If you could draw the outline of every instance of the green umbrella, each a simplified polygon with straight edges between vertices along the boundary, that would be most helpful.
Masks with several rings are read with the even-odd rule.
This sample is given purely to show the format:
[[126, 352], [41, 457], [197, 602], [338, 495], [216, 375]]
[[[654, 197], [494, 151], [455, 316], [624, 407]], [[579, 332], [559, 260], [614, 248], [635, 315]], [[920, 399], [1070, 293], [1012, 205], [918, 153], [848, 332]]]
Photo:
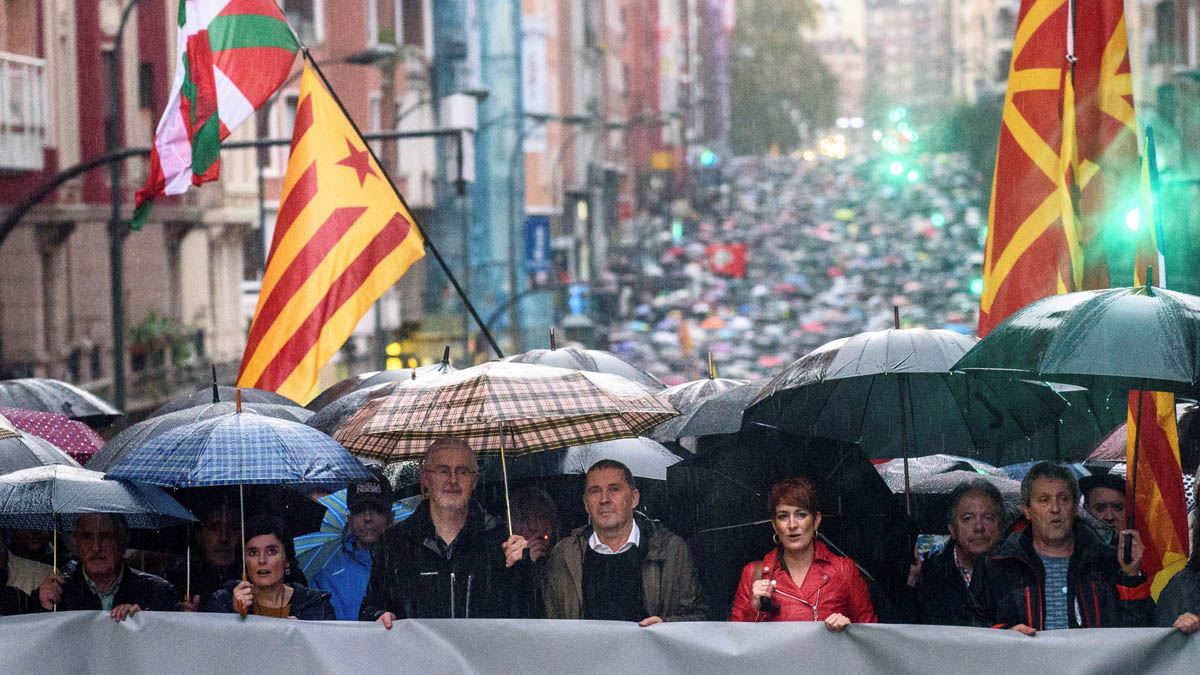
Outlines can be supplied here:
[[1078, 292], [1050, 297], [1029, 304], [1006, 319], [955, 364], [954, 370], [987, 376], [1016, 377], [1112, 389], [1168, 391], [1195, 398], [1200, 392], [1200, 297], [1163, 289], [1140, 286]]

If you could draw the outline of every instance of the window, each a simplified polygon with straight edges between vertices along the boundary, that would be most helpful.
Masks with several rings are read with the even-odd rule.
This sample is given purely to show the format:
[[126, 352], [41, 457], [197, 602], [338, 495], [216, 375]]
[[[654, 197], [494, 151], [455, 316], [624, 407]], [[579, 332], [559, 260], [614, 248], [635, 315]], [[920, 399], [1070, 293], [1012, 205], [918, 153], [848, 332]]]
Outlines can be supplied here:
[[402, 12], [403, 44], [425, 48], [424, 31], [424, 0], [402, 0]]
[[307, 43], [318, 43], [323, 42], [324, 34], [323, 0], [281, 0], [280, 5], [285, 17], [302, 40]]
[[[381, 95], [378, 91], [369, 92], [368, 99], [368, 128], [370, 132], [376, 132], [383, 131], [382, 126], [382, 118]], [[382, 141], [371, 141], [371, 148], [376, 157], [382, 156]]]
[[367, 0], [367, 46], [375, 46], [381, 44], [397, 44], [397, 16], [401, 13], [400, 0]]
[[1151, 57], [1155, 63], [1173, 64], [1176, 58], [1175, 41], [1175, 14], [1174, 1], [1166, 0], [1158, 3], [1155, 8], [1155, 43]]
[[156, 110], [154, 95], [154, 64], [150, 62], [143, 62], [139, 64], [138, 77], [139, 108], [146, 110]]

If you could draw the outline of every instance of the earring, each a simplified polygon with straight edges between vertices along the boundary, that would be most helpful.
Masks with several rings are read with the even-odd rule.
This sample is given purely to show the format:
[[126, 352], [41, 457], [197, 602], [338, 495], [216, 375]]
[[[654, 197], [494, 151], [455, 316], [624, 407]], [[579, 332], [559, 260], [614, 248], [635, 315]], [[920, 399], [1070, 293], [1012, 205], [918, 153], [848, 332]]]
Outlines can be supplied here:
[[290, 577], [291, 571], [290, 565], [289, 567], [285, 567], [284, 576], [286, 577]]
[[776, 545], [780, 543], [780, 541], [776, 532], [772, 535], [773, 541]]

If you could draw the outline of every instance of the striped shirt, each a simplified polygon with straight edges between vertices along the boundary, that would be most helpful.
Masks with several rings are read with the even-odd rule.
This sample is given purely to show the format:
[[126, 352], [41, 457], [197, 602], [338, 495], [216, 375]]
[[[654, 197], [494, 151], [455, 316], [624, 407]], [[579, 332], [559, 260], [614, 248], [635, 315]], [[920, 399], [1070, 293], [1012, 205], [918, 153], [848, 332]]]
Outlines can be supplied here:
[[1069, 557], [1052, 557], [1039, 554], [1045, 570], [1044, 591], [1044, 630], [1057, 629], [1065, 629], [1069, 627], [1067, 593], [1068, 595], [1067, 582]]

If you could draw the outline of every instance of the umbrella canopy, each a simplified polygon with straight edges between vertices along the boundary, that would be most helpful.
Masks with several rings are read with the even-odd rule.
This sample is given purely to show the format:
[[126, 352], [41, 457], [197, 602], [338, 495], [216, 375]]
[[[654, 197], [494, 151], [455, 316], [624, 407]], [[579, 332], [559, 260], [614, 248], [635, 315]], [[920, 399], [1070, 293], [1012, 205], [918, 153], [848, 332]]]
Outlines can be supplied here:
[[18, 437], [22, 435], [16, 428], [4, 415], [0, 414], [0, 439]]
[[108, 478], [103, 473], [78, 467], [56, 465], [31, 468], [0, 476], [0, 527], [13, 527], [33, 529], [71, 531], [76, 517], [91, 513], [117, 513], [124, 516], [129, 526], [136, 529], [158, 528], [195, 521], [194, 517], [163, 490], [152, 485]]
[[1200, 393], [1200, 297], [1163, 289], [1139, 286], [1072, 293], [1054, 296], [1033, 302], [1011, 315], [961, 358], [953, 368], [977, 374], [1027, 378], [1074, 384], [1090, 388], [1096, 385], [1134, 390], [1169, 391], [1194, 397]]
[[[1009, 474], [1005, 470], [983, 462], [964, 457], [942, 454], [926, 456], [911, 458], [909, 462], [910, 481], [914, 483], [929, 477], [950, 472], [970, 472], [981, 476], [988, 475], [1008, 478]], [[904, 459], [895, 459], [875, 465], [877, 470], [892, 492], [902, 492], [904, 488]]]
[[635, 436], [677, 414], [675, 410], [637, 384], [615, 375], [503, 361], [491, 362], [425, 381], [419, 380], [395, 389], [390, 396], [371, 401], [335, 433], [333, 437], [358, 455], [387, 461], [420, 456], [433, 439], [451, 435], [464, 437], [480, 455], [498, 454], [502, 449], [512, 455]]
[[305, 422], [309, 426], [331, 435], [370, 401], [390, 395], [394, 389], [395, 383], [384, 383], [369, 388], [353, 390], [328, 403]]
[[351, 482], [372, 479], [372, 474], [328, 436], [303, 424], [248, 412], [236, 412], [182, 426], [150, 439], [131, 450], [109, 470], [109, 475], [173, 487], [195, 487], [240, 484]]
[[[508, 466], [509, 480], [517, 480], [527, 478], [585, 474], [594, 463], [603, 459], [616, 460], [628, 466], [635, 477], [663, 481], [667, 480], [667, 468], [683, 460], [659, 443], [643, 436], [587, 444], [533, 454], [511, 460]], [[499, 462], [490, 462], [484, 466], [480, 477], [481, 481], [501, 479]]]
[[257, 389], [215, 385], [205, 387], [190, 394], [173, 399], [153, 411], [149, 417], [155, 417], [188, 408], [210, 404], [217, 402], [234, 402], [240, 388], [242, 404], [265, 403], [297, 407], [298, 403], [286, 397], [274, 392]]
[[758, 383], [748, 383], [728, 390], [704, 402], [697, 408], [679, 431], [679, 437], [697, 437], [736, 433], [741, 427], [745, 409], [758, 394], [762, 385]]
[[897, 329], [864, 333], [830, 342], [796, 361], [768, 383], [746, 410], [746, 422], [771, 425], [801, 435], [818, 436], [861, 445], [870, 458], [890, 458], [948, 452], [977, 458], [995, 464], [1032, 459], [1006, 456], [1004, 442], [1024, 436], [1057, 420], [1065, 404], [1051, 388], [1041, 384], [1008, 380], [984, 380], [950, 372], [950, 368], [978, 339], [943, 330]]
[[[680, 411], [680, 415], [665, 422], [652, 430], [648, 435], [656, 441], [672, 441], [684, 436], [680, 431], [693, 417], [698, 408], [709, 399], [746, 384], [745, 380], [722, 378], [707, 378], [687, 382], [664, 389], [656, 394]], [[736, 425], [740, 426], [740, 409]]]
[[[1020, 501], [1020, 482], [1004, 475], [984, 474], [968, 470], [953, 470], [934, 474], [915, 480], [911, 486], [913, 510], [912, 516], [916, 522], [920, 532], [941, 534], [947, 532], [947, 523], [950, 506], [950, 494], [959, 485], [966, 482], [982, 479], [996, 486], [1003, 497], [1005, 516], [1010, 523], [1021, 514]], [[904, 493], [902, 484], [897, 491], [894, 487], [892, 491], [900, 497]]]
[[43, 378], [21, 378], [0, 381], [0, 406], [42, 411], [61, 414], [95, 427], [100, 427], [110, 424], [124, 414], [97, 396], [74, 385], [58, 380]]
[[359, 374], [345, 379], [327, 388], [305, 406], [312, 411], [322, 411], [326, 406], [352, 392], [367, 389], [372, 389], [380, 385], [395, 382], [401, 382], [426, 376], [436, 376], [458, 371], [447, 360], [436, 363], [411, 369], [373, 371]]
[[[117, 463], [129, 452], [151, 439], [177, 428], [196, 422], [236, 413], [236, 402], [221, 402], [203, 404], [148, 418], [123, 430], [108, 441], [89, 463], [90, 468], [104, 472]], [[296, 422], [304, 422], [313, 415], [310, 411], [294, 404], [287, 405], [260, 403], [256, 404], [243, 404], [242, 411]]]
[[75, 467], [81, 466], [71, 456], [47, 440], [32, 434], [21, 434], [17, 436], [0, 439], [0, 475], [40, 466], [59, 465]]
[[60, 414], [14, 408], [0, 407], [0, 414], [6, 417], [18, 430], [31, 434], [48, 441], [80, 463], [86, 463], [104, 443], [104, 438], [87, 425]]
[[[346, 500], [346, 490], [341, 490], [316, 500], [326, 509], [319, 531], [297, 537], [294, 541], [296, 557], [306, 578], [312, 580], [316, 575], [340, 549], [344, 530], [348, 522], [349, 512]], [[421, 500], [420, 495], [395, 502], [392, 506], [393, 524], [400, 522], [413, 513]]]
[[[652, 393], [659, 392], [666, 387], [660, 379], [632, 365], [617, 356], [605, 351], [571, 347], [562, 349], [537, 349], [507, 357], [502, 361], [548, 366], [588, 372], [612, 374], [617, 375], [637, 383]], [[672, 333], [672, 340], [678, 340], [678, 336]]]
[[[1087, 461], [1099, 461], [1126, 462], [1128, 441], [1127, 435], [1128, 431], [1127, 422], [1123, 422], [1105, 437], [1093, 450], [1087, 457]], [[1176, 413], [1181, 431], [1183, 426], [1183, 416], [1189, 412], [1195, 414], [1195, 405], [1188, 403], [1176, 403]]]

